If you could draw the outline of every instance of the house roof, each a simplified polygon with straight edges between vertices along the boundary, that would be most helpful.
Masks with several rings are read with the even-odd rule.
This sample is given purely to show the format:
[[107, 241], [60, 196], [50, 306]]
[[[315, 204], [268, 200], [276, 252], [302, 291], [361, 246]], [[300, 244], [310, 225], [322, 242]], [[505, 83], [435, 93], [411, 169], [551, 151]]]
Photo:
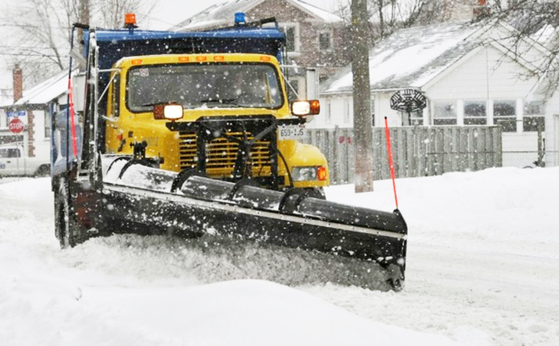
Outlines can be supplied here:
[[[372, 90], [380, 90], [410, 88], [419, 88], [424, 85], [474, 48], [475, 46], [469, 38], [481, 28], [477, 25], [455, 24], [440, 24], [399, 30], [372, 49], [369, 56], [370, 80]], [[352, 91], [353, 78], [351, 66], [348, 66], [322, 86], [321, 93], [340, 93]]]
[[13, 96], [12, 89], [0, 89], [0, 108], [11, 105], [13, 102]]
[[24, 96], [10, 106], [39, 105], [45, 104], [66, 93], [68, 89], [68, 71], [61, 71], [61, 72], [30, 89], [22, 91]]
[[[266, 0], [229, 0], [222, 3], [213, 5], [178, 24], [172, 27], [170, 30], [181, 31], [203, 30], [208, 28], [212, 28], [224, 26], [229, 26], [234, 24], [234, 18], [233, 14], [237, 12], [247, 12]], [[328, 23], [332, 23], [343, 22], [340, 17], [300, 0], [281, 0], [298, 8], [318, 20]]]

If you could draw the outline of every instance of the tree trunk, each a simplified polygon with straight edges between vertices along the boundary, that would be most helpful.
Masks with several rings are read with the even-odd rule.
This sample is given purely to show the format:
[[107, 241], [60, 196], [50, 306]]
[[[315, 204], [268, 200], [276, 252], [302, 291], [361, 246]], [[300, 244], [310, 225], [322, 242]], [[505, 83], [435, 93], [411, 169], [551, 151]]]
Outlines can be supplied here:
[[354, 129], [355, 142], [355, 192], [365, 192], [373, 190], [373, 179], [372, 175], [373, 163], [372, 132], [371, 101], [369, 70], [369, 54], [368, 35], [367, 30], [368, 26], [367, 5], [367, 0], [352, 0], [352, 44], [353, 60], [352, 64], [353, 80]]
[[[80, 0], [79, 7], [79, 20], [81, 24], [89, 25], [90, 19], [90, 1], [88, 0]], [[78, 30], [78, 44], [80, 45], [83, 40], [83, 30]]]

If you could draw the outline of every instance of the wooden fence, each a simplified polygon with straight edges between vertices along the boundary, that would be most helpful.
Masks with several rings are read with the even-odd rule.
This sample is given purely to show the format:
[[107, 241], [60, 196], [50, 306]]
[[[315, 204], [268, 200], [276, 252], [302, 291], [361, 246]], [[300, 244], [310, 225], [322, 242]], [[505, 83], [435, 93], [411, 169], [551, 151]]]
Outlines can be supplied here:
[[[390, 133], [395, 170], [398, 178], [442, 175], [447, 172], [468, 171], [476, 171], [491, 167], [502, 167], [502, 139], [501, 128], [497, 126], [417, 126], [415, 127], [399, 127], [391, 128]], [[303, 142], [318, 146], [328, 159], [332, 184], [343, 184], [353, 182], [354, 170], [354, 145], [353, 129], [337, 128], [335, 129], [309, 129]], [[373, 131], [373, 176], [375, 180], [390, 179], [390, 174], [386, 145], [385, 128], [375, 127]]]

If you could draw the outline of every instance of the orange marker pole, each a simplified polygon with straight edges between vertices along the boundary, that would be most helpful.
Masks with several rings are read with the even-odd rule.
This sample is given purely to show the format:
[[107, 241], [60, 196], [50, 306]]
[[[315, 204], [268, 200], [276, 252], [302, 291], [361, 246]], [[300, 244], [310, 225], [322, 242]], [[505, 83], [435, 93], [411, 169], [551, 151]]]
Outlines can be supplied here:
[[389, 165], [392, 179], [394, 195], [395, 198], [396, 210], [398, 210], [398, 202], [396, 189], [395, 180], [395, 173], [393, 160], [392, 153], [390, 137], [390, 133], [388, 124], [387, 117], [384, 117], [385, 123], [385, 129], [387, 144], [387, 148], [389, 161]]

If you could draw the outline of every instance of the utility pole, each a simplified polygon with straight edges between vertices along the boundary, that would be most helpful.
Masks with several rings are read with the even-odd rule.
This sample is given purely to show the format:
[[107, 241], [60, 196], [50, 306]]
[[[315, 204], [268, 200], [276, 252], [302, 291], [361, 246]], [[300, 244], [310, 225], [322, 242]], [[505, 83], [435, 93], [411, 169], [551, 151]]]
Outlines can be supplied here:
[[367, 0], [352, 0], [351, 6], [352, 18], [352, 56], [353, 90], [354, 128], [355, 158], [355, 192], [367, 192], [373, 190], [373, 178], [372, 174], [373, 164], [373, 152], [371, 104], [369, 65], [368, 22]]

